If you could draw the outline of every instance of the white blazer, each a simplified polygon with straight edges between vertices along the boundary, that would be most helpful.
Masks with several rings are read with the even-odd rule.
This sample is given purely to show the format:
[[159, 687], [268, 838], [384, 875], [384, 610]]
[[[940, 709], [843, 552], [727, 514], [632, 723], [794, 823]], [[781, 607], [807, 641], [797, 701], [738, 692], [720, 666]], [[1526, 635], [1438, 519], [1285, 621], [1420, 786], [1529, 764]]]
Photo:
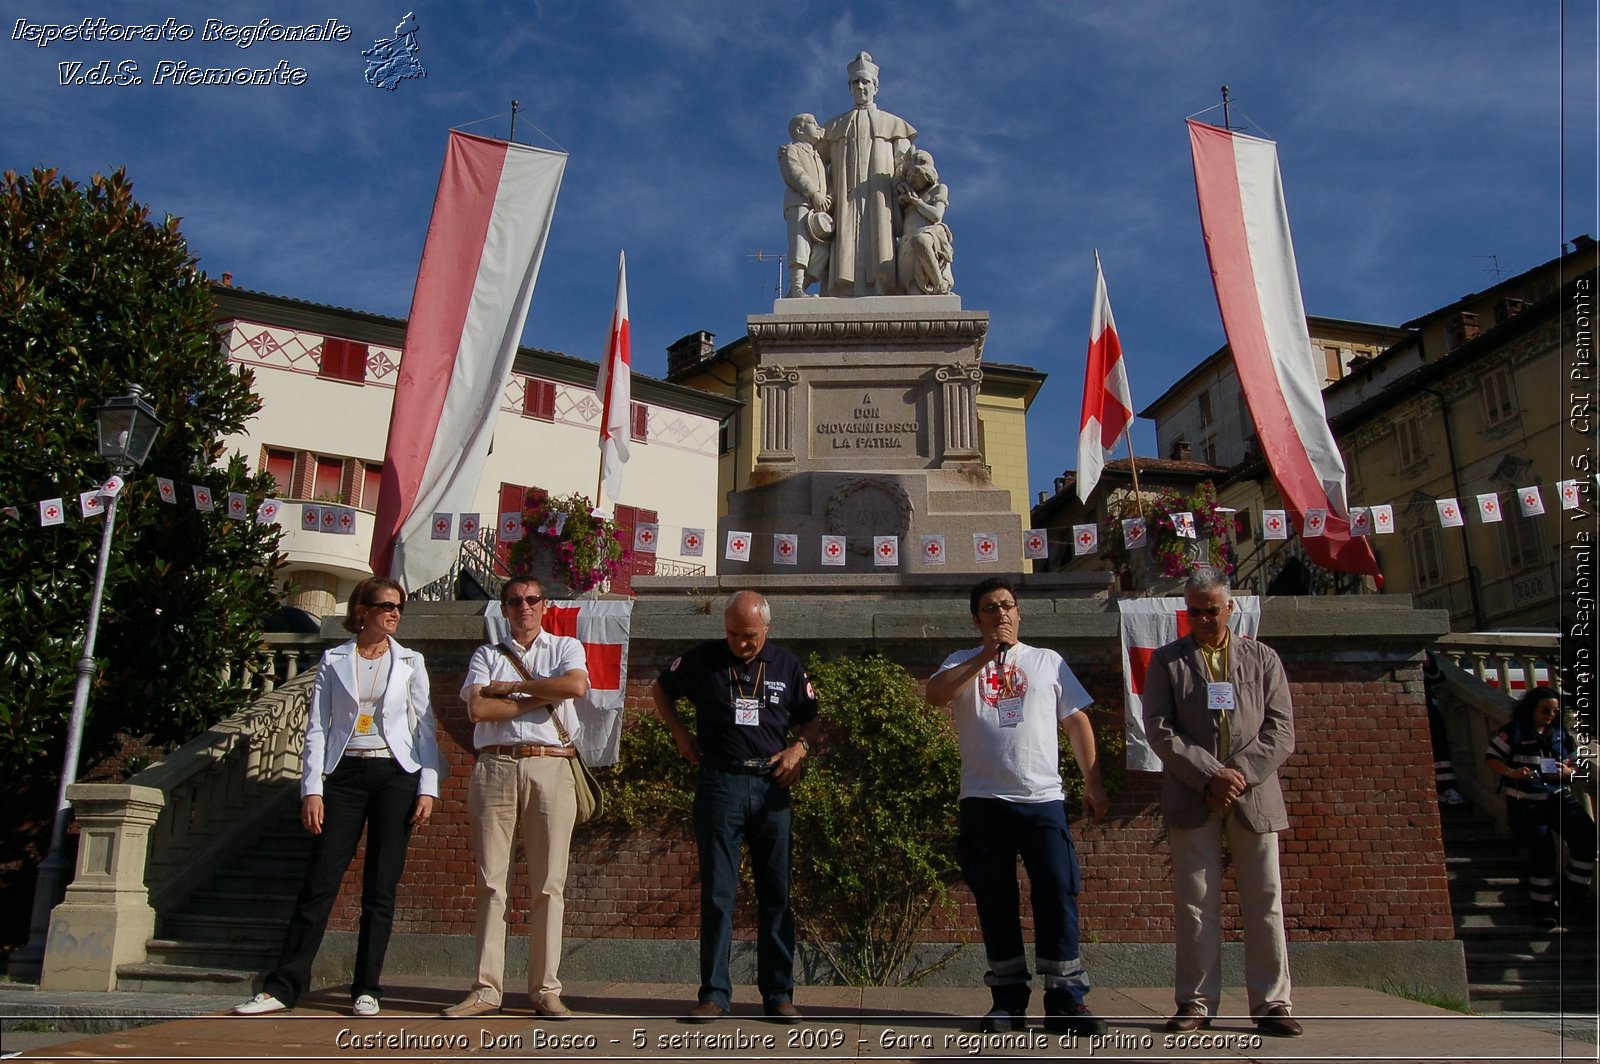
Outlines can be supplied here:
[[[390, 650], [393, 662], [381, 708], [382, 730], [396, 762], [409, 772], [421, 770], [418, 795], [439, 796], [440, 762], [435, 718], [431, 709], [429, 682], [422, 654], [405, 648], [391, 637]], [[359, 710], [356, 668], [356, 642], [352, 640], [324, 652], [318, 667], [308, 713], [303, 754], [301, 793], [303, 797], [323, 794], [323, 778], [337, 767], [355, 728]], [[415, 733], [409, 719], [415, 714]]]

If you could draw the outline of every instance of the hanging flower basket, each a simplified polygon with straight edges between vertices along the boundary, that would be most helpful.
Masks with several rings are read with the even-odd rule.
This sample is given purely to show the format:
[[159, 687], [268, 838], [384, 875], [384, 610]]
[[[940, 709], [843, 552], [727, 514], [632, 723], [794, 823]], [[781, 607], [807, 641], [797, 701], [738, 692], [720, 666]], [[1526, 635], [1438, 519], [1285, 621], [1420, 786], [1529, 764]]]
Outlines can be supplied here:
[[594, 516], [592, 501], [577, 493], [564, 496], [549, 496], [532, 502], [524, 512], [524, 538], [510, 549], [510, 560], [513, 571], [550, 572], [553, 591], [561, 587], [582, 594], [600, 587], [625, 566], [631, 555], [631, 548], [624, 543], [625, 534], [613, 521]]

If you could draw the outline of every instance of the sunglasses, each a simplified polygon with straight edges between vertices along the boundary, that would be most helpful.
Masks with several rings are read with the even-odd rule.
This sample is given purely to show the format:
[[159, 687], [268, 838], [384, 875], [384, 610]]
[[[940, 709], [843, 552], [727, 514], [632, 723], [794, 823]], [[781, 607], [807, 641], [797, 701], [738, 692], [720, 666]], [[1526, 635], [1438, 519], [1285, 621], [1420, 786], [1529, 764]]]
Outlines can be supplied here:
[[512, 596], [505, 599], [503, 604], [507, 608], [518, 608], [524, 606], [531, 608], [546, 600], [546, 596], [540, 595], [538, 596]]
[[378, 602], [365, 602], [362, 604], [365, 608], [376, 610], [384, 613], [393, 612], [403, 612], [405, 607], [403, 602], [380, 601]]
[[1199, 608], [1189, 607], [1185, 610], [1190, 617], [1203, 617], [1211, 619], [1217, 618], [1223, 611], [1223, 607], [1213, 607]]

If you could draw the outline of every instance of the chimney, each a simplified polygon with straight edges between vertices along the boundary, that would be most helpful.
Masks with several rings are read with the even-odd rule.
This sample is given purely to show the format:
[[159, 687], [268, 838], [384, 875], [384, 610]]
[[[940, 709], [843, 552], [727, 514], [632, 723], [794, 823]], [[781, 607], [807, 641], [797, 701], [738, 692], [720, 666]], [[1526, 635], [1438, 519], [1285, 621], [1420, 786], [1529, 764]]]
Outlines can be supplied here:
[[703, 330], [686, 335], [667, 347], [668, 376], [669, 380], [691, 371], [714, 356], [715, 352], [714, 334]]
[[1483, 330], [1479, 327], [1478, 314], [1462, 311], [1448, 321], [1446, 326], [1447, 350], [1453, 350], [1479, 336]]
[[1192, 460], [1192, 445], [1184, 439], [1180, 439], [1174, 442], [1172, 449], [1171, 456], [1174, 460], [1187, 462]]
[[1527, 302], [1519, 298], [1507, 297], [1497, 303], [1494, 310], [1496, 324], [1504, 323], [1526, 308]]
[[1054, 488], [1055, 494], [1060, 494], [1065, 490], [1067, 483], [1067, 478], [1064, 476], [1059, 476], [1054, 479]]

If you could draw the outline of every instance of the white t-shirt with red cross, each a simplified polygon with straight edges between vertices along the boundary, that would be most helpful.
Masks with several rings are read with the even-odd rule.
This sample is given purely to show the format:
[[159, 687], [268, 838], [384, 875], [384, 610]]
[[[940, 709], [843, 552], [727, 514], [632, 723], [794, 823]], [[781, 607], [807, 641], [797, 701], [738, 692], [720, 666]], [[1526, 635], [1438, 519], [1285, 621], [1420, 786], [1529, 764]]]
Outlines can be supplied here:
[[[1019, 643], [1007, 650], [1003, 667], [990, 661], [976, 679], [952, 699], [951, 706], [960, 746], [962, 764], [960, 798], [987, 797], [1028, 803], [1061, 800], [1064, 796], [1059, 766], [1059, 722], [1094, 703], [1058, 652]], [[954, 653], [941, 665], [939, 673], [954, 667], [982, 652], [982, 647]]]

